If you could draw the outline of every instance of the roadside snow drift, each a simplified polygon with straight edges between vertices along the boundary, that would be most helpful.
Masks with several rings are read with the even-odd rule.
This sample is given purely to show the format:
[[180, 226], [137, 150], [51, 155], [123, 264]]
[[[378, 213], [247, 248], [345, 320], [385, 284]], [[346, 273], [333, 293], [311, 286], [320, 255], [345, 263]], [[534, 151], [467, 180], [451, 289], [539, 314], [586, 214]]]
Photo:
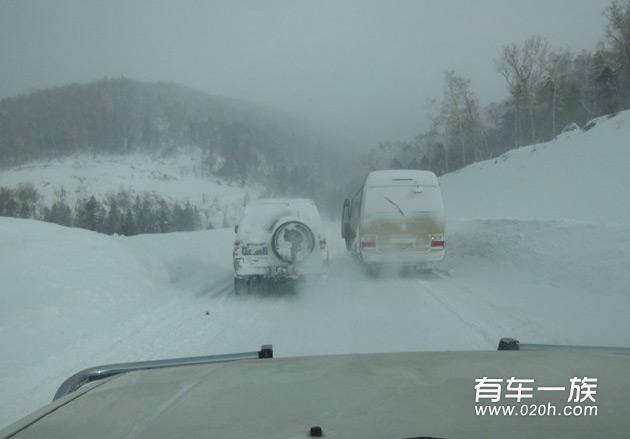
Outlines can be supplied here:
[[[2, 392], [0, 403], [0, 418], [4, 419], [15, 410], [23, 410], [22, 396], [32, 394], [34, 387], [49, 380], [56, 382], [68, 362], [78, 362], [80, 358], [67, 356], [66, 349], [78, 344], [90, 347], [96, 335], [116, 328], [122, 322], [154, 306], [165, 298], [164, 285], [169, 280], [160, 263], [149, 254], [139, 256], [129, 252], [118, 239], [78, 229], [67, 228], [36, 221], [0, 218], [0, 265], [1, 269], [0, 346], [0, 388]], [[99, 348], [110, 349], [117, 341], [113, 339]]]
[[447, 218], [468, 219], [489, 219], [568, 220], [614, 224], [630, 224], [630, 129], [630, 111], [625, 111], [611, 118], [605, 117], [598, 119], [596, 125], [588, 131], [573, 131], [562, 134], [553, 141], [512, 150], [497, 158], [471, 165], [459, 171], [443, 176], [440, 181], [444, 195]]

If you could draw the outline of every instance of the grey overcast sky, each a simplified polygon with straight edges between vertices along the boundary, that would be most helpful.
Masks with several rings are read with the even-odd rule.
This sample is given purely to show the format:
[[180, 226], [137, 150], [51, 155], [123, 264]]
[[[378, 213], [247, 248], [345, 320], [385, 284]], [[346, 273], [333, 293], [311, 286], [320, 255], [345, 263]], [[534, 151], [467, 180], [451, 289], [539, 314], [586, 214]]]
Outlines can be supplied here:
[[173, 81], [214, 94], [233, 96], [288, 111], [310, 123], [342, 133], [360, 143], [372, 143], [384, 139], [407, 139], [425, 128], [427, 98], [440, 96], [444, 71], [450, 68], [471, 79], [476, 92], [484, 103], [506, 96], [504, 83], [495, 71], [493, 61], [502, 46], [538, 34], [546, 38], [553, 46], [592, 50], [603, 37], [605, 22], [602, 12], [609, 0], [537, 0], [291, 1], [35, 0], [0, 0], [0, 98], [62, 83], [121, 76], [154, 81]]

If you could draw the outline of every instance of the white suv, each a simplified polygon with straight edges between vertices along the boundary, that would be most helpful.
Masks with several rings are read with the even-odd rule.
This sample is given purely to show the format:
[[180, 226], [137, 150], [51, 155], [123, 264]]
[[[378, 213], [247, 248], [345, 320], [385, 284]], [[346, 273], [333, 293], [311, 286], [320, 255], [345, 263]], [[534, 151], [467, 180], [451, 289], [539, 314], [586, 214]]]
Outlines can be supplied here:
[[328, 258], [327, 242], [319, 213], [314, 202], [309, 199], [261, 199], [249, 203], [246, 207], [239, 225], [235, 229], [236, 233], [233, 254], [235, 293], [248, 292], [252, 281], [263, 279], [296, 279], [306, 275], [323, 275], [327, 272]]

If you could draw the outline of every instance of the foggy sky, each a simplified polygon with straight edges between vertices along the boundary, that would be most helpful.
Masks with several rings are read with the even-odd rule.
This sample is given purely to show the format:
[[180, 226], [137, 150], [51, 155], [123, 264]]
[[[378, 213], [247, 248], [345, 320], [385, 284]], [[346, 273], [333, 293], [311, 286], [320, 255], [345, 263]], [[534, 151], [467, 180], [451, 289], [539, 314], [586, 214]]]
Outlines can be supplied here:
[[450, 68], [470, 79], [483, 104], [506, 96], [506, 88], [492, 64], [504, 44], [521, 41], [534, 34], [543, 35], [553, 46], [592, 50], [603, 37], [605, 22], [602, 12], [609, 0], [597, 0], [361, 1], [246, 1], [0, 0], [0, 98], [52, 85], [120, 76], [149, 81], [174, 81], [213, 94], [231, 96], [275, 107], [363, 144], [371, 144], [384, 139], [408, 139], [426, 127], [427, 98], [440, 97], [444, 71]]

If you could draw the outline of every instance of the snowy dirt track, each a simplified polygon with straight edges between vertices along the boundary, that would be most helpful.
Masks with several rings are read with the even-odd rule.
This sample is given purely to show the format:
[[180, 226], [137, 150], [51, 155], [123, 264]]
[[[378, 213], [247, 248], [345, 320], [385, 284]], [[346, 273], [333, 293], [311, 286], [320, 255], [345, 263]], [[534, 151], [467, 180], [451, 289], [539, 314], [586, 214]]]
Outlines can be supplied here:
[[261, 344], [273, 343], [276, 356], [393, 351], [495, 349], [501, 336], [513, 336], [525, 342], [630, 346], [630, 212], [627, 201], [630, 159], [630, 112], [624, 112], [585, 133], [573, 133], [548, 143], [518, 150], [500, 160], [479, 163], [441, 179], [447, 213], [447, 258], [433, 274], [371, 277], [364, 274], [346, 252], [335, 221], [327, 225], [331, 259], [328, 284], [304, 284], [295, 293], [277, 291], [239, 296], [233, 295], [231, 256], [234, 234], [231, 229], [130, 237], [112, 237], [35, 221], [0, 218], [0, 303], [0, 427], [5, 425], [49, 402], [61, 381], [82, 368], [105, 363], [256, 350]]

